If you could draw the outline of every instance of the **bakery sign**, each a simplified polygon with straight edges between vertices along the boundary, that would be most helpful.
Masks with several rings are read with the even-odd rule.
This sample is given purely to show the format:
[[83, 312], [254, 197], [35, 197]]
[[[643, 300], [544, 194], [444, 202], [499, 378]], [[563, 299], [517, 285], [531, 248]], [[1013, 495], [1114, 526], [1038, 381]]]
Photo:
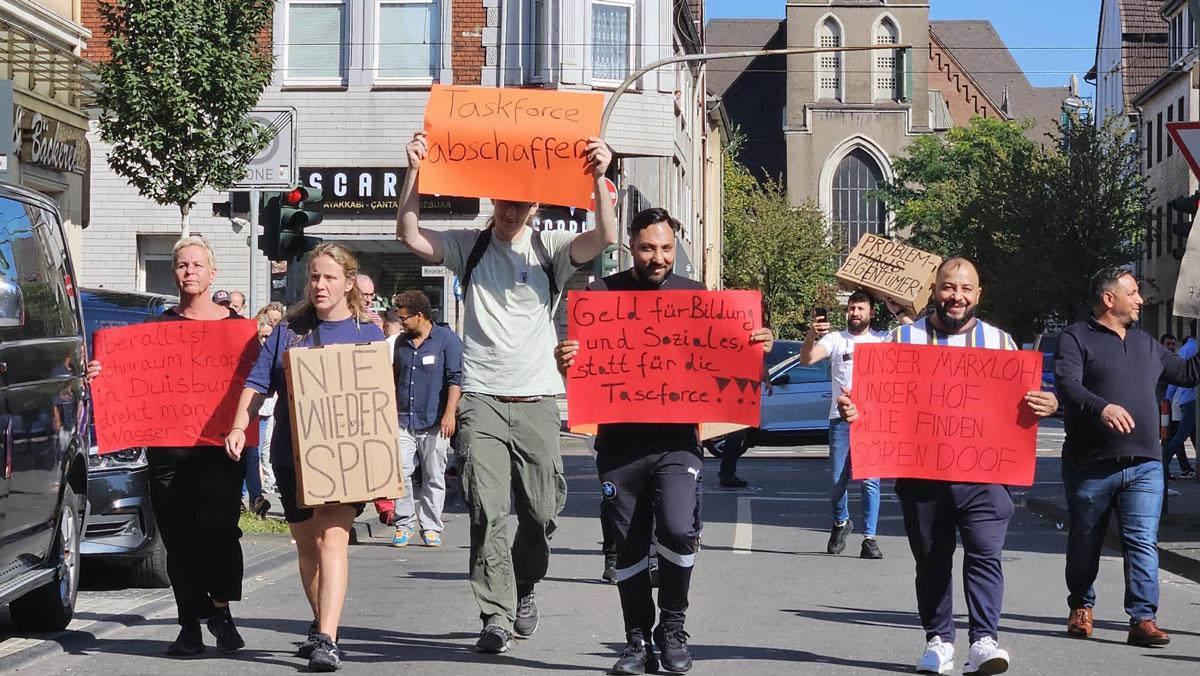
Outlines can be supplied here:
[[44, 167], [55, 171], [67, 173], [84, 173], [85, 151], [83, 144], [83, 131], [47, 117], [40, 112], [26, 110], [20, 106], [14, 106], [13, 138], [15, 147], [20, 148], [19, 157], [22, 164]]
[[[383, 168], [300, 168], [300, 182], [322, 191], [323, 211], [326, 215], [374, 215], [394, 218], [398, 207], [398, 195], [406, 174], [406, 168], [389, 169]], [[477, 198], [468, 198], [432, 195], [420, 195], [420, 206], [422, 213], [455, 216], [474, 216], [479, 214], [481, 201]]]

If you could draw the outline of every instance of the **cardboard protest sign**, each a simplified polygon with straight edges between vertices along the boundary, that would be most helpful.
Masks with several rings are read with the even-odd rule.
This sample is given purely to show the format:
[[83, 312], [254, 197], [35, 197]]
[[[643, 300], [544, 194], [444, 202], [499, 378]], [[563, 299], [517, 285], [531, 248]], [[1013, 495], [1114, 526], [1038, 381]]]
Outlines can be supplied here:
[[1032, 486], [1035, 467], [1037, 418], [1022, 400], [1026, 392], [1040, 389], [1043, 355], [1038, 352], [883, 343], [856, 346], [852, 397], [860, 416], [850, 427], [852, 478], [912, 478]]
[[1173, 314], [1181, 317], [1200, 318], [1200, 235], [1192, 233], [1188, 240], [1184, 255], [1182, 259], [1174, 297]]
[[749, 342], [750, 332], [762, 326], [760, 293], [756, 291], [686, 291], [584, 292], [569, 293], [568, 336], [580, 342], [580, 352], [566, 376], [569, 426], [573, 428], [583, 424], [629, 422], [676, 423], [722, 422], [758, 426], [763, 353], [760, 347]]
[[420, 193], [493, 198], [590, 208], [594, 183], [586, 168], [587, 138], [599, 135], [604, 98], [602, 94], [529, 89], [511, 89], [488, 87], [446, 86], [433, 84], [425, 112], [424, 129], [427, 134], [428, 155], [421, 165], [418, 185]]
[[284, 354], [284, 368], [287, 382], [299, 505], [310, 507], [327, 504], [364, 502], [377, 498], [395, 498], [404, 494], [400, 454], [395, 387], [386, 342], [288, 349]]
[[[93, 357], [102, 363], [102, 374], [91, 383], [98, 452], [102, 454], [140, 446], [163, 447], [224, 446], [224, 435], [230, 430], [246, 377], [258, 354], [257, 325], [253, 320], [185, 321], [156, 322], [96, 331], [93, 337]], [[258, 425], [252, 423], [247, 430], [247, 446], [257, 446]]]
[[835, 275], [841, 284], [850, 289], [864, 288], [878, 298], [889, 297], [914, 314], [925, 308], [941, 257], [870, 233], [863, 235]]

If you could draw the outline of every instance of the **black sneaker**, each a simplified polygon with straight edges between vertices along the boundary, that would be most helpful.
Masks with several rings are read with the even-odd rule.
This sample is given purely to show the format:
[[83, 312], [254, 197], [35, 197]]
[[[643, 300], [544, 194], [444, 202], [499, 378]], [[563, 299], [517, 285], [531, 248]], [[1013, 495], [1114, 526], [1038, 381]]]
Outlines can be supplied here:
[[884, 558], [874, 538], [865, 538], [861, 544], [860, 558], [865, 559], [872, 559], [876, 560]]
[[668, 673], [685, 673], [692, 667], [692, 659], [687, 647], [689, 636], [681, 627], [666, 630], [661, 624], [653, 633], [654, 642], [658, 647], [660, 655], [661, 669]]
[[306, 639], [299, 647], [297, 651], [297, 655], [304, 659], [310, 658], [317, 646], [317, 637], [321, 635], [317, 624], [314, 620], [310, 625]]
[[827, 553], [836, 555], [839, 554], [844, 550], [847, 539], [853, 528], [853, 524], [852, 520], [848, 519], [841, 525], [835, 524], [831, 531], [827, 546]]
[[476, 652], [493, 654], [506, 652], [509, 648], [510, 642], [512, 638], [512, 633], [498, 625], [492, 624], [488, 624], [482, 630], [474, 648]]
[[251, 505], [251, 510], [258, 518], [265, 518], [270, 510], [272, 505], [266, 498], [260, 496], [253, 501]]
[[245, 646], [245, 642], [239, 633], [231, 618], [230, 610], [227, 606], [223, 608], [216, 608], [207, 621], [208, 629], [216, 639], [217, 646], [223, 653], [231, 653], [241, 649]]
[[206, 648], [203, 643], [201, 629], [198, 623], [182, 627], [176, 639], [168, 645], [167, 655], [177, 657], [191, 657], [204, 653]]
[[310, 671], [317, 672], [330, 672], [338, 670], [341, 664], [340, 651], [338, 647], [327, 634], [318, 633], [315, 638], [315, 646], [309, 658], [308, 666]]
[[615, 560], [611, 560], [606, 557], [603, 574], [601, 580], [610, 584], [617, 584], [616, 565]]
[[539, 614], [533, 589], [531, 587], [527, 592], [519, 595], [514, 624], [514, 634], [519, 638], [525, 639], [533, 636], [539, 626]]
[[719, 478], [719, 483], [720, 487], [729, 488], [740, 488], [745, 487], [749, 484], [747, 481], [740, 478], [735, 475], [727, 477], [723, 476]]
[[659, 663], [652, 646], [646, 642], [640, 633], [634, 633], [628, 640], [627, 645], [614, 665], [610, 673], [622, 675], [638, 675], [648, 673], [656, 673], [659, 668]]
[[1188, 480], [1189, 479], [1196, 479], [1196, 473], [1193, 469], [1189, 469], [1181, 472], [1180, 479]]

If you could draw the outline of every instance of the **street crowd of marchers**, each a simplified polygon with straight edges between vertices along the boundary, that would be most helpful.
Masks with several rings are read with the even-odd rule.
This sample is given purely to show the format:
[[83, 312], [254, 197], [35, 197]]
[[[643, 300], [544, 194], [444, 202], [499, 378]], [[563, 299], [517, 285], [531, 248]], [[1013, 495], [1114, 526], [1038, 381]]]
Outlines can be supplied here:
[[[302, 591], [311, 606], [312, 622], [297, 651], [312, 671], [334, 671], [342, 664], [337, 638], [348, 584], [350, 529], [365, 504], [300, 505], [283, 357], [292, 348], [388, 340], [393, 361], [406, 497], [375, 504], [383, 519], [396, 526], [393, 545], [441, 546], [447, 460], [452, 436], [470, 522], [470, 583], [482, 624], [474, 650], [493, 655], [534, 636], [540, 621], [535, 589], [547, 572], [553, 534], [566, 499], [556, 396], [564, 394], [563, 375], [586, 352], [577, 341], [558, 341], [552, 320], [569, 277], [619, 239], [613, 205], [597, 199], [596, 228], [581, 234], [536, 230], [528, 226], [538, 204], [498, 199], [487, 228], [439, 231], [421, 227], [416, 182], [429, 147], [420, 131], [407, 146], [408, 165], [397, 217], [397, 237], [413, 254], [451, 270], [463, 282], [463, 336], [433, 321], [429, 300], [419, 292], [400, 293], [376, 314], [372, 281], [360, 275], [354, 255], [340, 244], [323, 243], [310, 253], [304, 300], [290, 308], [270, 304], [258, 313], [260, 348], [223, 447], [150, 449], [151, 495], [165, 543], [180, 629], [167, 654], [186, 658], [206, 651], [201, 626], [205, 622], [219, 649], [229, 653], [244, 647], [229, 606], [243, 595], [238, 505], [246, 482], [250, 509], [266, 513], [260, 472], [275, 484], [296, 545]], [[1187, 414], [1168, 448], [1178, 452], [1194, 426], [1194, 387], [1200, 380], [1200, 361], [1192, 342], [1186, 359], [1134, 326], [1142, 303], [1135, 277], [1123, 268], [1097, 271], [1091, 286], [1092, 316], [1063, 330], [1054, 355], [1055, 392], [1028, 391], [1020, 405], [1038, 418], [1064, 411], [1063, 482], [1070, 514], [1065, 561], [1065, 632], [1082, 639], [1093, 635], [1094, 583], [1108, 523], [1115, 512], [1124, 547], [1128, 644], [1165, 647], [1170, 638], [1157, 624], [1159, 593], [1156, 539], [1164, 485], [1163, 447], [1157, 435], [1163, 384]], [[692, 666], [685, 620], [702, 523], [698, 498], [703, 458], [696, 424], [612, 423], [598, 426], [595, 444], [607, 578], [618, 586], [626, 644], [611, 673], [686, 672]], [[961, 537], [969, 632], [964, 674], [999, 674], [1009, 669], [1011, 656], [1000, 644], [1004, 540], [1015, 506], [1006, 485], [903, 478], [894, 484], [915, 566], [916, 609], [923, 628], [916, 671], [941, 674], [954, 670], [953, 555]], [[846, 330], [834, 331], [827, 315], [815, 317], [798, 358], [806, 365], [830, 359], [834, 400], [829, 411], [831, 529], [827, 552], [841, 554], [855, 525], [849, 514], [850, 428], [862, 412], [851, 398], [854, 350], [859, 345], [889, 341], [949, 348], [1019, 349], [1008, 333], [977, 318], [982, 289], [980, 271], [966, 258], [949, 257], [937, 268], [929, 310], [914, 316], [862, 290], [851, 293], [844, 310]], [[636, 213], [626, 227], [633, 267], [592, 282], [589, 291], [702, 290], [702, 284], [672, 273], [680, 223], [662, 208]], [[156, 319], [167, 321], [218, 321], [237, 317], [245, 298], [212, 290], [218, 265], [203, 238], [183, 238], [174, 245], [173, 266], [180, 303]], [[861, 558], [884, 557], [875, 537], [880, 507], [880, 480], [862, 479]], [[598, 195], [612, 154], [598, 137], [587, 144], [587, 165]], [[894, 311], [900, 325], [889, 333], [871, 329], [877, 303]], [[246, 430], [257, 414], [269, 459], [246, 445]], [[743, 340], [769, 352], [774, 338], [766, 328], [749, 332]], [[411, 474], [418, 463], [425, 477], [414, 495]], [[88, 378], [105, 378], [102, 363], [90, 363]], [[507, 533], [510, 509], [519, 517], [514, 538]]]

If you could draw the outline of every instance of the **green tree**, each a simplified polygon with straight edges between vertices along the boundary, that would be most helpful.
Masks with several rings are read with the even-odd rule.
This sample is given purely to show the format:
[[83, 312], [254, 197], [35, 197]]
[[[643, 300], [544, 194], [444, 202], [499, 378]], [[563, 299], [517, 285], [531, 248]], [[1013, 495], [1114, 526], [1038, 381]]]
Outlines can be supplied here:
[[99, 66], [101, 85], [99, 95], [101, 139], [112, 146], [108, 161], [113, 170], [136, 187], [141, 195], [164, 205], [176, 205], [180, 211], [182, 232], [186, 237], [193, 197], [205, 187], [225, 189], [244, 176], [246, 165], [270, 139], [269, 133], [250, 122], [247, 117], [270, 80], [273, 61], [269, 47], [257, 39], [268, 28], [276, 3], [271, 0], [114, 0], [100, 4], [112, 58]]
[[1148, 198], [1137, 167], [1137, 143], [1127, 140], [1118, 123], [1111, 121], [1100, 129], [1074, 118], [1045, 147], [1025, 137], [1026, 123], [974, 118], [969, 126], [950, 129], [943, 137], [927, 136], [915, 140], [895, 165], [897, 179], [878, 193], [894, 213], [896, 228], [911, 245], [944, 255], [963, 255], [977, 263], [982, 279], [981, 313], [1018, 336], [1031, 337], [1049, 320], [1072, 321], [1084, 315], [1089, 277], [1097, 268], [1135, 259]]
[[798, 208], [791, 207], [783, 186], [774, 180], [759, 184], [744, 166], [735, 160], [741, 135], [735, 134], [734, 140], [723, 152], [724, 207], [723, 281], [727, 288], [760, 290], [763, 298], [764, 325], [771, 326], [779, 338], [800, 338], [812, 307], [834, 305], [836, 290], [833, 282], [837, 253], [829, 241], [828, 230], [822, 213], [810, 203]]

